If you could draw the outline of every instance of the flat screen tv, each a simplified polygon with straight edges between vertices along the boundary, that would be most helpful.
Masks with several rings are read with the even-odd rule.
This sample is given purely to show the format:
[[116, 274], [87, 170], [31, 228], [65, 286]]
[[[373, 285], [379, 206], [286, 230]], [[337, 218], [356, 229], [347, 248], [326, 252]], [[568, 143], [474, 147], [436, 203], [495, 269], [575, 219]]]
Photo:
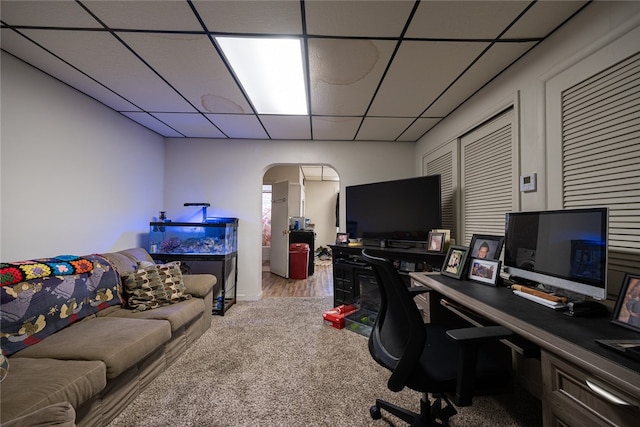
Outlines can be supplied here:
[[505, 249], [504, 266], [510, 275], [546, 285], [599, 299], [606, 299], [608, 243], [608, 208], [588, 208], [548, 211], [526, 212], [514, 212], [506, 214], [505, 229]]
[[427, 242], [429, 230], [441, 228], [442, 223], [440, 177], [439, 175], [428, 176], [350, 186], [346, 186], [346, 230], [350, 238], [354, 238], [416, 242]]

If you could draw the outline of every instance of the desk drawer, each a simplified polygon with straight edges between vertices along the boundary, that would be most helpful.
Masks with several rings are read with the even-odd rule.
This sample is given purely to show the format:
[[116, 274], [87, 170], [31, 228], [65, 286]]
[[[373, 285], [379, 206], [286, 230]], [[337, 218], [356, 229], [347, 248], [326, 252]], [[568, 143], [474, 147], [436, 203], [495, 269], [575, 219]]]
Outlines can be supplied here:
[[[615, 387], [606, 381], [551, 354], [543, 351], [542, 357], [544, 425], [549, 426], [637, 426], [640, 419], [640, 397]], [[613, 402], [617, 399], [618, 403]]]

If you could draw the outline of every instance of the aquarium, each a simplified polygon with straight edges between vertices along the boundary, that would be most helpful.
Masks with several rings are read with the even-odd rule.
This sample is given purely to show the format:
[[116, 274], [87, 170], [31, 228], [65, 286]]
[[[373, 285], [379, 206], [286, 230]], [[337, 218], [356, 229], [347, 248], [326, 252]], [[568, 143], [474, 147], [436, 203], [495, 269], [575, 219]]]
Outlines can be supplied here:
[[149, 253], [154, 254], [214, 255], [227, 255], [237, 251], [237, 234], [238, 218], [207, 218], [205, 222], [199, 223], [173, 222], [150, 222]]

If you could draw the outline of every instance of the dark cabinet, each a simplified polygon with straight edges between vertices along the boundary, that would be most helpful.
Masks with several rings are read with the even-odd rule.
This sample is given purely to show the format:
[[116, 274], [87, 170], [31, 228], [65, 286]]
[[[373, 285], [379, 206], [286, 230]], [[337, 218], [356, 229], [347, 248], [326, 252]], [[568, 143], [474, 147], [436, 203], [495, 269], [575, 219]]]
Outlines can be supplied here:
[[429, 271], [440, 268], [444, 260], [445, 254], [428, 252], [424, 250], [408, 250], [373, 247], [338, 245], [332, 245], [333, 278], [334, 294], [334, 306], [353, 303], [366, 304], [367, 308], [378, 311], [379, 299], [378, 290], [373, 271], [361, 258], [362, 249], [367, 249], [371, 254], [393, 260], [409, 287], [409, 272], [418, 271]]
[[333, 267], [334, 289], [334, 306], [338, 306], [344, 304], [350, 304], [355, 302], [360, 294], [355, 273], [356, 268], [351, 264], [343, 262], [334, 262]]

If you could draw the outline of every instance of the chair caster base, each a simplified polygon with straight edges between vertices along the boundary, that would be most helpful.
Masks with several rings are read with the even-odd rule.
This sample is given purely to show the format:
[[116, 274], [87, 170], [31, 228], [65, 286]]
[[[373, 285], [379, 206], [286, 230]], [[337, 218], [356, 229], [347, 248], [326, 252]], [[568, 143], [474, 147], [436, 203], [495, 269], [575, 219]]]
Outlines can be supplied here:
[[382, 415], [379, 407], [375, 406], [371, 406], [369, 411], [372, 418], [372, 419], [377, 420], [382, 418]]

